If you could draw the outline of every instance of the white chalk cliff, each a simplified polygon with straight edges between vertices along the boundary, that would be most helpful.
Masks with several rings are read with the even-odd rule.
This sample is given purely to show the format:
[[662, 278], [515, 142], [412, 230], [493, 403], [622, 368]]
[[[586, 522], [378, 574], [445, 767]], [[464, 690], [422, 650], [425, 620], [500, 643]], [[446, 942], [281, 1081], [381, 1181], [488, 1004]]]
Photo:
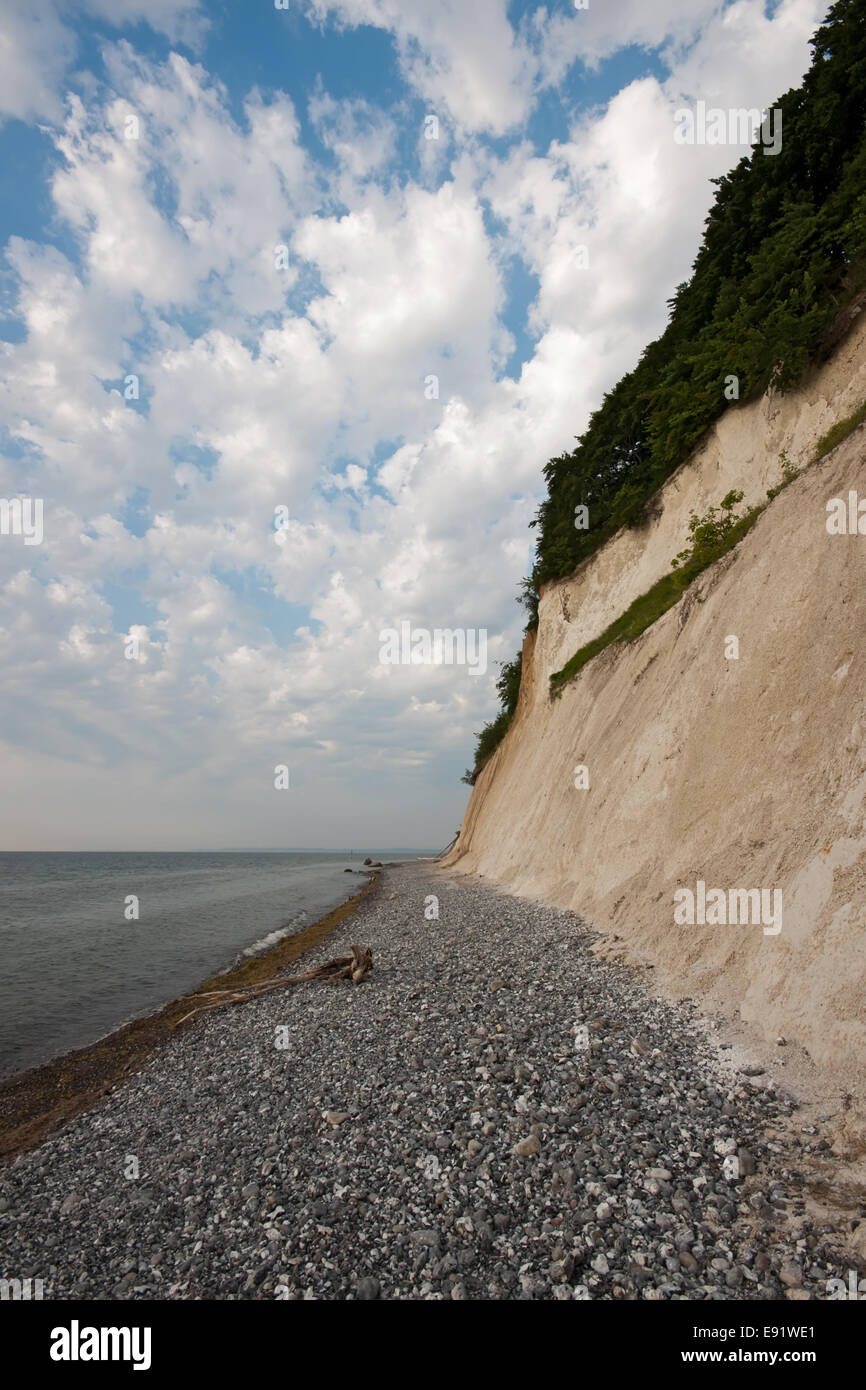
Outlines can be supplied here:
[[[671, 569], [671, 559], [687, 542], [690, 509], [702, 514], [730, 489], [743, 489], [745, 505], [762, 502], [779, 480], [782, 449], [798, 467], [811, 460], [817, 439], [866, 400], [866, 323], [858, 322], [834, 353], [796, 392], [729, 408], [697, 451], [661, 488], [648, 526], [619, 533], [569, 577], [544, 588], [537, 632], [526, 636], [520, 702], [507, 735], [476, 781], [458, 841], [444, 863], [451, 872], [481, 873], [510, 891], [568, 906], [605, 934], [600, 949], [655, 968], [668, 987], [736, 1012], [768, 1039], [782, 1033], [839, 1076], [862, 1086], [866, 1055], [866, 535], [829, 535], [826, 502], [855, 490], [866, 498], [866, 425], [782, 491], [735, 549], [701, 575], [679, 602], [633, 643], [606, 648], [551, 702], [547, 678]], [[779, 935], [767, 935], [759, 925], [675, 925], [674, 892], [702, 881], [712, 887], [781, 889], [784, 917]], [[575, 767], [588, 767], [589, 789], [575, 788]], [[739, 659], [726, 659], [726, 638], [739, 640]]]

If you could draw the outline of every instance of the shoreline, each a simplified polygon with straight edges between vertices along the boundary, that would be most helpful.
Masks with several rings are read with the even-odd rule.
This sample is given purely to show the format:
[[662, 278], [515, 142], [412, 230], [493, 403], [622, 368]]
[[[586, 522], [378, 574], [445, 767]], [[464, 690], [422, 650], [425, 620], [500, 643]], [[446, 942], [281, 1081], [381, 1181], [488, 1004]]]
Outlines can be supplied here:
[[330, 936], [323, 922], [310, 965], [347, 953], [353, 940], [372, 950], [375, 966], [362, 985], [310, 983], [256, 996], [254, 1009], [220, 1009], [154, 1056], [99, 1106], [56, 1130], [41, 1148], [0, 1167], [0, 1268], [46, 1280], [46, 1300], [683, 1300], [825, 1300], [836, 1282], [866, 1270], [857, 1252], [856, 1212], [820, 1210], [836, 1161], [784, 1083], [712, 1034], [695, 1002], [654, 999], [646, 975], [595, 954], [595, 933], [575, 913], [516, 898], [425, 864], [387, 865]]
[[0, 1080], [0, 1167], [41, 1144], [56, 1129], [94, 1105], [135, 1072], [150, 1055], [177, 1034], [173, 1026], [189, 1007], [190, 1001], [210, 989], [242, 987], [275, 979], [287, 965], [318, 943], [355, 913], [359, 905], [372, 893], [381, 875], [370, 870], [367, 884], [328, 914], [296, 933], [282, 938], [269, 949], [243, 959], [228, 969], [218, 970], [190, 991], [149, 1012], [120, 1025], [93, 1042], [62, 1053], [47, 1061]]

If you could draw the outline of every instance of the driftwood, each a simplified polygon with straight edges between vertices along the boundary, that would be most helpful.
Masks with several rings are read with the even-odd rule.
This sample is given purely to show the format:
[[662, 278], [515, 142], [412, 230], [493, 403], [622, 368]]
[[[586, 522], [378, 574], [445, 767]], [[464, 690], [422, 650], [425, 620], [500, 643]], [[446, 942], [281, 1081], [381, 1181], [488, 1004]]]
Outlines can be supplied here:
[[203, 991], [190, 998], [211, 998], [214, 1002], [192, 1010], [171, 1025], [173, 1029], [199, 1013], [210, 1011], [225, 1004], [244, 1002], [261, 994], [278, 989], [290, 984], [322, 979], [331, 982], [343, 979], [351, 979], [354, 984], [364, 980], [372, 969], [373, 961], [371, 949], [352, 944], [350, 956], [336, 958], [300, 975], [282, 977], [270, 982], [245, 988]]

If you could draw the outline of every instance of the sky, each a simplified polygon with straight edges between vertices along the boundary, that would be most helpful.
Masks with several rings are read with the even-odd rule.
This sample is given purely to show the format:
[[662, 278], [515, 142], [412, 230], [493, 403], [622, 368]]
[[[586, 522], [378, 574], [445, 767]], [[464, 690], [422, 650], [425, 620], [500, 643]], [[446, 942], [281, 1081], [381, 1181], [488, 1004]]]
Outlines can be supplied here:
[[[675, 112], [689, 106], [765, 108], [803, 77], [825, 0], [588, 0], [514, 0], [0, 0], [0, 498], [42, 502], [41, 541], [9, 524], [0, 536], [0, 849], [42, 849], [444, 846], [462, 820], [476, 731], [497, 712], [496, 665], [516, 655], [525, 620], [516, 589], [530, 566], [544, 462], [570, 449], [604, 395], [666, 326], [668, 298], [690, 272], [717, 177], [736, 163], [744, 149], [675, 141]], [[484, 641], [485, 663], [384, 662], [382, 634], [408, 623], [410, 634], [447, 628]]]

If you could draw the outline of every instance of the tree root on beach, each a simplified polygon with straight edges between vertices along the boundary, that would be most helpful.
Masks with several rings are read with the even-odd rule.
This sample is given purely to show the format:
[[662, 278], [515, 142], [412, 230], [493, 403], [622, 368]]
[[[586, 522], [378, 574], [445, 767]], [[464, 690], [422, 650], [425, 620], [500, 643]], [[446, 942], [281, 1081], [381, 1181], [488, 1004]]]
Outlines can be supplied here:
[[352, 944], [350, 956], [336, 958], [300, 975], [283, 977], [270, 982], [241, 989], [203, 991], [189, 998], [208, 998], [215, 1001], [190, 1011], [171, 1025], [173, 1030], [189, 1019], [203, 1012], [207, 1012], [227, 1004], [242, 1002], [290, 984], [322, 979], [330, 982], [350, 978], [354, 984], [364, 980], [372, 969], [373, 958], [371, 949]]

